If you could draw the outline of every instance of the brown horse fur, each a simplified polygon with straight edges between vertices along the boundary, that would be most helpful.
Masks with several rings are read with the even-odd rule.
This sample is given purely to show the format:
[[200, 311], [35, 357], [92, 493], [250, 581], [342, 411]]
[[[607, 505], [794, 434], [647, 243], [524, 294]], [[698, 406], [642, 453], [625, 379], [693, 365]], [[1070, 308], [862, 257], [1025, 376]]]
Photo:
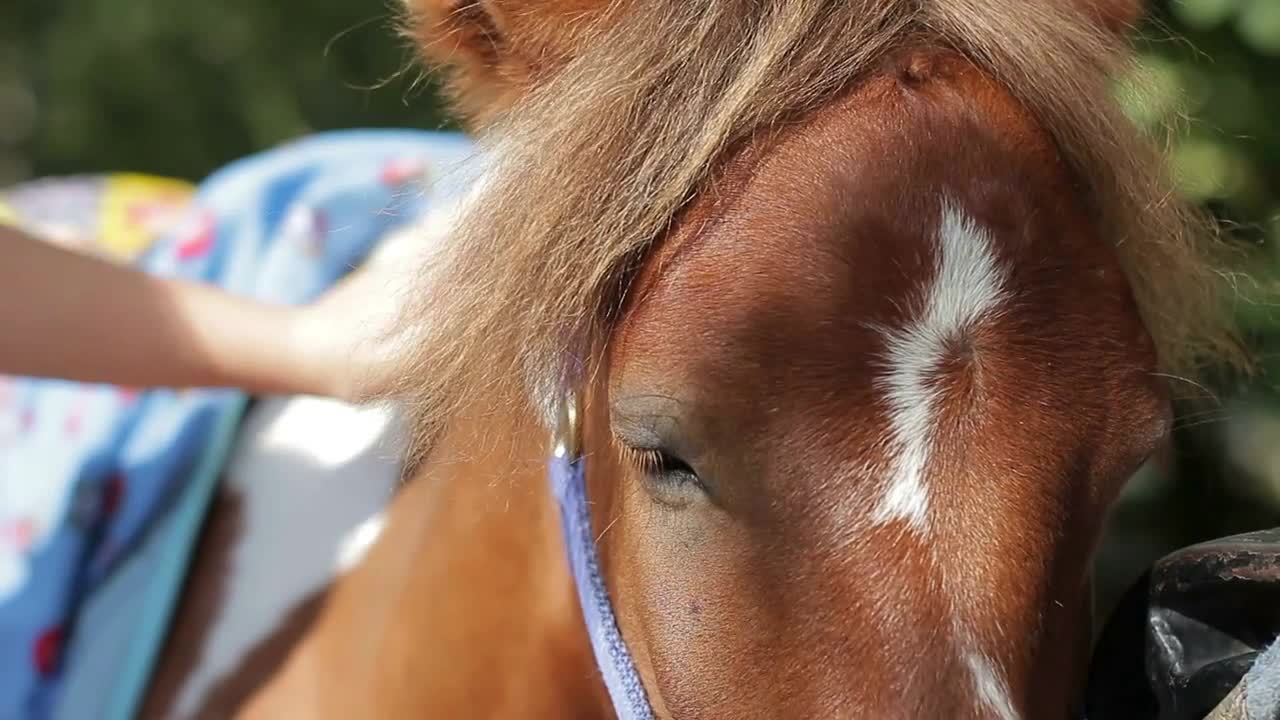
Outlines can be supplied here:
[[[1069, 3], [1016, 0], [720, 0], [708, 2], [622, 1], [597, 10], [608, 22], [590, 22], [584, 3], [570, 3], [572, 22], [558, 22], [549, 3], [496, 2], [460, 3], [459, 8], [478, 7], [530, 40], [500, 40], [525, 60], [462, 58], [458, 81], [466, 107], [484, 107], [486, 143], [499, 161], [472, 208], [424, 277], [424, 288], [450, 287], [449, 293], [425, 291], [406, 317], [406, 328], [419, 334], [394, 395], [414, 398], [418, 429], [428, 438], [447, 422], [459, 398], [487, 392], [514, 404], [528, 402], [530, 379], [556, 388], [576, 381], [584, 349], [608, 331], [602, 324], [626, 274], [693, 195], [727, 149], [762, 129], [802, 117], [874, 70], [886, 52], [913, 42], [954, 48], [1030, 109], [1074, 172], [1091, 214], [1117, 248], [1166, 372], [1181, 373], [1206, 358], [1239, 357], [1226, 311], [1210, 222], [1178, 198], [1165, 180], [1161, 156], [1137, 133], [1110, 96], [1109, 77], [1126, 59], [1127, 44], [1093, 19], [1122, 17], [1121, 5], [1090, 2], [1086, 13]], [[505, 78], [521, 63], [537, 66], [523, 94], [497, 93], [511, 110], [499, 113], [482, 101], [482, 67]], [[418, 7], [418, 36], [431, 39], [439, 5], [424, 0]], [[549, 40], [555, 24], [576, 29], [558, 43]]]
[[287, 664], [240, 715], [247, 720], [309, 719], [492, 718], [535, 718], [583, 720], [606, 717], [599, 709], [607, 705], [584, 634], [559, 535], [558, 519], [542, 473], [543, 438], [521, 431], [528, 418], [474, 405], [471, 413], [493, 418], [484, 423], [459, 423], [438, 449], [431, 479], [406, 486], [391, 507], [384, 532], [361, 563], [337, 583], [317, 625], [292, 654]]
[[[453, 109], [471, 127], [483, 127], [525, 95], [539, 78], [558, 69], [581, 50], [586, 35], [595, 31], [594, 24], [608, 21], [624, 3], [607, 3], [602, 0], [406, 0], [406, 34], [421, 51], [428, 64], [446, 71]], [[1140, 12], [1140, 0], [1082, 0], [1080, 7], [1113, 33], [1122, 34], [1131, 29]]]
[[[455, 2], [457, 26], [432, 25], [441, 5], [423, 0], [418, 28], [435, 52], [461, 58], [456, 91], [487, 137], [498, 163], [445, 252], [428, 262], [422, 303], [406, 317], [420, 348], [400, 372], [431, 449], [425, 480], [406, 486], [370, 556], [338, 587], [315, 630], [249, 710], [249, 717], [611, 717], [577, 611], [544, 470], [546, 407], [569, 388], [584, 394], [593, 522], [620, 622], [659, 717], [1063, 718], [1078, 689], [1089, 636], [1089, 559], [1107, 505], [1167, 430], [1168, 402], [1156, 374], [1237, 352], [1225, 324], [1202, 219], [1165, 189], [1157, 155], [1127, 125], [1106, 96], [1106, 75], [1123, 57], [1113, 31], [1129, 19], [1124, 3], [1065, 5], [1017, 0], [614, 2]], [[937, 370], [939, 458], [929, 468], [936, 517], [923, 535], [900, 521], [870, 521], [894, 452], [878, 363], [917, 302], [945, 197], [987, 230], [1015, 304], [950, 340]], [[702, 489], [668, 481], [669, 452], [697, 467]], [[446, 26], [460, 44], [451, 50], [435, 32]]]
[[[662, 717], [1005, 718], [970, 686], [967, 647], [975, 641], [1008, 678], [1007, 691], [1018, 718], [1063, 718], [1077, 692], [1089, 638], [1088, 565], [1105, 507], [1164, 432], [1168, 418], [1150, 344], [1114, 254], [1089, 222], [1050, 143], [1026, 112], [964, 61], [946, 52], [906, 50], [850, 95], [732, 159], [644, 266], [600, 369], [587, 443], [596, 521], [620, 620]], [[901, 523], [872, 520], [896, 451], [885, 441], [890, 412], [879, 383], [889, 352], [879, 328], [904, 326], [932, 248], [940, 195], [988, 226], [1017, 301], [1002, 318], [953, 339], [935, 385], [943, 398], [937, 465], [930, 472], [938, 520], [919, 536]], [[671, 489], [631, 448], [657, 446], [689, 462], [708, 487], [704, 494]]]
[[475, 0], [431, 0], [409, 4], [407, 32], [415, 44], [433, 64], [446, 63], [451, 70], [452, 108], [474, 125], [511, 106], [540, 79], [564, 65], [607, 8], [601, 0], [524, 0], [514, 3], [482, 3]]

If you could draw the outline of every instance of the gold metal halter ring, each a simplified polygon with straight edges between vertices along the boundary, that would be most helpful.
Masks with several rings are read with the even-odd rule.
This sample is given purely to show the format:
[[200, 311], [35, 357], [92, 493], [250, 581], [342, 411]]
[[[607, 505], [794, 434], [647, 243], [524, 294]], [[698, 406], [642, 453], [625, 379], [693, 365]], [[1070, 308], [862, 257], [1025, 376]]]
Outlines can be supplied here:
[[570, 391], [565, 393], [558, 404], [555, 427], [552, 438], [553, 442], [553, 452], [555, 457], [575, 461], [581, 456], [582, 448], [582, 442], [580, 422], [581, 414], [579, 393]]

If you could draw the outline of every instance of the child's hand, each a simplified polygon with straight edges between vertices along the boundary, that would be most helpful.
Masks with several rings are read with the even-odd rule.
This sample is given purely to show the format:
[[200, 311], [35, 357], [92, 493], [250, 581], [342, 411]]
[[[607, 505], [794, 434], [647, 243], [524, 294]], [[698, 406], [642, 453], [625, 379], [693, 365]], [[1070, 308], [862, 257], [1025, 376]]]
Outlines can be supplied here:
[[260, 303], [202, 284], [153, 276], [98, 258], [57, 247], [0, 224], [0, 306], [24, 311], [0, 313], [0, 373], [142, 387], [236, 387], [254, 394], [316, 394], [358, 401], [382, 391], [395, 370], [397, 310], [419, 263], [411, 255], [428, 241], [412, 229], [387, 239], [368, 262], [311, 305], [298, 308]]
[[364, 265], [354, 271], [312, 304], [298, 309], [293, 325], [295, 350], [301, 370], [305, 372], [316, 394], [331, 396], [354, 402], [364, 400], [384, 389], [397, 357], [398, 346], [395, 324], [401, 300], [409, 288], [413, 269], [417, 267], [411, 256], [418, 235], [409, 229], [387, 239]]

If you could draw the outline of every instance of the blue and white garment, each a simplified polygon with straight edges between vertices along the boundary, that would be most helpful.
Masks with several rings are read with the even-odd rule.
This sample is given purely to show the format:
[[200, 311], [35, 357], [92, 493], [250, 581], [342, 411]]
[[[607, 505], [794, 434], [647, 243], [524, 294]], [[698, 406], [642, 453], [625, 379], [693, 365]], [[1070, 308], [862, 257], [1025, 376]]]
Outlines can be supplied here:
[[[55, 717], [69, 670], [80, 664], [107, 669], [94, 717], [127, 719], [137, 708], [180, 588], [182, 576], [247, 397], [235, 390], [144, 390], [0, 376], [0, 720], [39, 720]], [[390, 130], [322, 133], [234, 163], [190, 190], [177, 183], [127, 176], [46, 180], [0, 193], [0, 221], [30, 226], [43, 236], [117, 257], [153, 274], [203, 281], [242, 295], [276, 303], [296, 304], [314, 299], [360, 262], [383, 236], [417, 219], [434, 204], [455, 199], [469, 186], [472, 143], [458, 134]], [[110, 612], [84, 613], [102, 588], [122, 584]]]

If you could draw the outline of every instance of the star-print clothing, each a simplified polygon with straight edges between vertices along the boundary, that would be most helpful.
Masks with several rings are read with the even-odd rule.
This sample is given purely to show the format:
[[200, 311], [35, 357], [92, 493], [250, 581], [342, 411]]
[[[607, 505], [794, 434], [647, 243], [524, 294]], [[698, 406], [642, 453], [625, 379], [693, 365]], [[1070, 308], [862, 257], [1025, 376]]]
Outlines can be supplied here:
[[[101, 683], [122, 698], [111, 708], [94, 708], [95, 717], [130, 717], [143, 691], [190, 553], [246, 398], [234, 390], [149, 390], [0, 376], [0, 720], [39, 720], [60, 716], [58, 705], [69, 667], [82, 660], [121, 675]], [[151, 273], [202, 281], [267, 302], [297, 304], [316, 298], [362, 260], [385, 234], [418, 218], [433, 204], [465, 191], [473, 146], [456, 134], [391, 130], [325, 132], [232, 164], [198, 185], [136, 175], [54, 178], [0, 191], [0, 222], [19, 225], [48, 240], [130, 263]], [[86, 619], [85, 606], [149, 546], [161, 548], [142, 570], [132, 570], [126, 604], [142, 610]], [[118, 656], [93, 659], [123, 634]]]

